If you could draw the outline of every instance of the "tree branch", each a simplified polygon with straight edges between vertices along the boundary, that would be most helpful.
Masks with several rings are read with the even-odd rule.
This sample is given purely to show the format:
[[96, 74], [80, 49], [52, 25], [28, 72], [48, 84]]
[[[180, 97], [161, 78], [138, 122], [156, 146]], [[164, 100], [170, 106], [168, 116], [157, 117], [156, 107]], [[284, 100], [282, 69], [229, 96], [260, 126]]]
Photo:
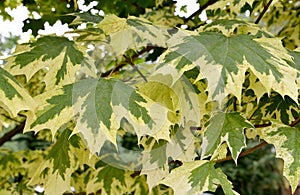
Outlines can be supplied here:
[[[266, 141], [263, 141], [263, 142], [257, 145], [252, 148], [241, 153], [240, 154], [238, 158], [245, 156], [259, 149], [268, 144]], [[226, 161], [233, 160], [232, 156], [227, 156], [227, 157], [214, 161], [217, 163], [221, 163]]]
[[255, 22], [255, 24], [258, 24], [262, 18], [266, 11], [267, 11], [273, 0], [269, 0], [269, 1], [265, 6], [264, 4], [264, 9], [263, 10], [258, 17]]
[[300, 117], [299, 117], [288, 126], [293, 127], [296, 125], [300, 122]]
[[198, 15], [209, 6], [217, 2], [219, 0], [208, 0], [206, 4], [200, 5], [200, 8], [195, 12], [188, 17], [184, 19], [184, 23], [186, 23], [190, 20], [194, 18], [194, 17]]
[[125, 59], [125, 61], [126, 63], [131, 65], [133, 68], [133, 69], [137, 71], [138, 73], [142, 78], [145, 82], [149, 82], [148, 81], [144, 74], [137, 68], [133, 62], [134, 61], [131, 57], [130, 60], [127, 56], [123, 55]]
[[4, 135], [4, 136], [0, 138], [0, 146], [1, 146], [6, 142], [11, 140], [11, 138], [17, 134], [22, 132], [24, 128], [25, 124], [23, 121], [22, 123], [21, 123], [14, 128], [14, 129], [10, 131], [5, 134]]
[[62, 195], [92, 195], [101, 194], [101, 189], [99, 190], [95, 193], [91, 193], [87, 194], [86, 192], [76, 192], [78, 193], [74, 192], [71, 193], [67, 192]]
[[[271, 123], [266, 123], [268, 124], [259, 124], [253, 126], [256, 128], [261, 128], [271, 126]], [[203, 128], [199, 127], [191, 126], [190, 129], [192, 131], [199, 131]], [[300, 122], [300, 118], [299, 116], [299, 121], [297, 122]]]
[[[127, 65], [128, 65], [127, 61], [121, 61], [120, 63], [116, 64], [117, 65], [113, 68], [105, 72], [101, 73], [100, 77], [106, 77], [110, 75], [115, 72], [117, 72], [122, 68]], [[154, 46], [148, 46], [144, 48], [143, 49], [136, 53], [131, 57], [132, 61], [136, 60], [139, 56], [145, 53], [150, 51], [150, 50], [154, 49]], [[126, 58], [125, 60], [127, 60]]]

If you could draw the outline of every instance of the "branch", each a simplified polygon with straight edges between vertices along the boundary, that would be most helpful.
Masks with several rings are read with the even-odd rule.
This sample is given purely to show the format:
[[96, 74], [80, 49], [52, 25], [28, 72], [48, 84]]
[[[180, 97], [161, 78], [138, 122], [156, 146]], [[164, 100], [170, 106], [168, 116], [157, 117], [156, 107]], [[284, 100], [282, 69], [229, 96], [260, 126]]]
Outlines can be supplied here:
[[269, 0], [269, 1], [265, 6], [264, 4], [264, 9], [263, 10], [260, 14], [258, 18], [256, 19], [255, 24], [258, 24], [265, 13], [267, 11], [273, 0]]
[[101, 194], [101, 189], [99, 190], [95, 193], [91, 193], [87, 194], [86, 192], [76, 192], [78, 193], [74, 192], [71, 193], [67, 192], [62, 195], [92, 195]]
[[[268, 124], [259, 124], [253, 126], [256, 128], [261, 128], [271, 126], [271, 123], [266, 123]], [[191, 126], [190, 129], [192, 131], [201, 131], [202, 128], [200, 127]], [[300, 122], [300, 116], [298, 119], [298, 122]]]
[[[127, 65], [128, 65], [126, 61], [121, 61], [120, 63], [116, 64], [117, 65], [113, 68], [105, 72], [101, 73], [100, 77], [106, 77], [110, 75], [115, 72], [117, 72], [122, 68]], [[154, 49], [154, 46], [148, 46], [144, 48], [138, 52], [134, 54], [131, 58], [133, 61], [135, 60], [141, 55], [145, 53], [150, 51], [150, 50]], [[127, 60], [126, 58], [125, 60]]]
[[133, 69], [137, 71], [138, 73], [142, 78], [145, 82], [148, 82], [147, 78], [146, 78], [144, 74], [143, 76], [143, 73], [137, 68], [133, 62], [134, 61], [131, 57], [130, 60], [127, 56], [123, 55], [125, 59], [125, 61], [126, 63], [131, 65], [133, 68]]
[[296, 125], [300, 122], [300, 117], [299, 117], [288, 126], [293, 127]]
[[200, 5], [200, 8], [195, 12], [188, 17], [184, 19], [184, 23], [186, 23], [190, 20], [194, 18], [194, 17], [198, 15], [209, 6], [217, 2], [219, 0], [208, 0], [207, 3], [206, 3], [202, 5]]
[[14, 129], [10, 131], [5, 134], [4, 135], [4, 136], [0, 138], [0, 146], [1, 146], [6, 142], [11, 140], [11, 138], [17, 134], [22, 132], [24, 128], [25, 124], [23, 121], [22, 123], [21, 123], [14, 128]]
[[[240, 154], [238, 158], [245, 156], [259, 149], [268, 144], [266, 141], [263, 141], [263, 142], [257, 145], [252, 148], [241, 153]], [[226, 161], [233, 160], [232, 156], [228, 156], [225, 158], [214, 161], [217, 163], [221, 163]]]

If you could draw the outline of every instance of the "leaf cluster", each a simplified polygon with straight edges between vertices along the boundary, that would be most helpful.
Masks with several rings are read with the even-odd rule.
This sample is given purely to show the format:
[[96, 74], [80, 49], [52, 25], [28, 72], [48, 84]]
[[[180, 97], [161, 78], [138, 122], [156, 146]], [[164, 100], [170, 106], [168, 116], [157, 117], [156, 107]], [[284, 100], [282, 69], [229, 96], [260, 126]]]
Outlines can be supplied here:
[[[273, 27], [281, 24], [279, 18], [265, 9], [278, 10], [277, 14], [288, 15], [297, 14], [297, 3], [292, 2], [238, 1], [200, 1], [200, 9], [185, 19], [174, 15], [174, 1], [149, 1], [133, 0], [127, 3], [113, 0], [99, 2], [93, 9], [103, 11], [105, 15], [93, 14], [91, 10], [84, 13], [76, 12], [76, 1], [63, 1], [62, 5], [51, 2], [23, 1], [30, 11], [37, 11], [42, 15], [41, 22], [58, 20], [48, 16], [49, 5], [53, 5], [52, 14], [68, 14], [71, 30], [62, 36], [49, 35], [36, 37], [28, 43], [18, 45], [12, 55], [7, 58], [5, 66], [0, 68], [0, 125], [4, 126], [0, 150], [1, 182], [0, 193], [32, 193], [42, 186], [44, 194], [194, 194], [221, 189], [226, 194], [238, 194], [230, 179], [237, 176], [220, 169], [219, 164], [232, 160], [236, 165], [242, 164], [241, 158], [268, 144], [273, 144], [276, 158], [283, 160], [282, 173], [291, 186], [291, 190], [295, 191], [300, 179], [299, 106], [299, 36], [283, 39], [282, 35], [289, 34], [299, 20], [288, 16], [283, 19], [290, 25]], [[27, 142], [16, 147], [8, 143], [22, 139], [14, 135], [22, 132], [25, 140], [40, 141], [40, 145], [31, 145]], [[209, 21], [203, 22], [197, 17], [205, 10]], [[33, 30], [34, 35], [41, 26], [36, 25]], [[251, 140], [258, 144], [253, 146]], [[89, 6], [90, 1], [84, 1]]]

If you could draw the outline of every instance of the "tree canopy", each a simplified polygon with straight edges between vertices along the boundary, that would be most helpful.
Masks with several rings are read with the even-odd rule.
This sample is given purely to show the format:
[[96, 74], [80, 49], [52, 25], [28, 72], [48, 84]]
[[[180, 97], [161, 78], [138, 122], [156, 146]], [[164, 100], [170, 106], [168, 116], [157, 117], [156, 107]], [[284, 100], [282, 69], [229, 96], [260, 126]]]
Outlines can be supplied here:
[[[5, 0], [0, 2], [0, 14], [5, 19], [12, 19], [5, 9], [13, 9], [20, 5], [26, 6], [30, 14], [24, 21], [23, 32], [31, 30], [32, 38], [28, 43], [18, 44], [13, 54], [6, 58], [0, 70], [0, 194], [189, 194], [200, 194], [208, 191], [213, 192], [221, 188], [225, 195], [241, 193], [218, 165], [229, 160], [239, 165], [241, 158], [267, 145], [273, 145], [277, 158], [283, 160], [282, 173], [294, 193], [300, 180], [300, 112], [299, 108], [300, 66], [299, 34], [300, 28], [300, 2], [291, 0], [274, 1], [214, 0], [198, 0], [199, 9], [187, 17], [179, 16], [175, 10], [177, 3], [172, 0], [86, 1], [67, 0], [54, 1], [26, 0], [20, 1]], [[46, 21], [51, 25], [59, 20], [71, 29], [62, 35], [40, 35], [39, 30], [44, 28]], [[180, 11], [187, 10], [184, 5]]]

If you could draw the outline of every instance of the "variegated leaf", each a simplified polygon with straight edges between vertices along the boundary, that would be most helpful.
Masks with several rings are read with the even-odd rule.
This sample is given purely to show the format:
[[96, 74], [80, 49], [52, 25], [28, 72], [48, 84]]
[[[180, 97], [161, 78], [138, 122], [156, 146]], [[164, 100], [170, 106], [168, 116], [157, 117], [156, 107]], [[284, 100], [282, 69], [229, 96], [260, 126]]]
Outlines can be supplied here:
[[204, 32], [197, 35], [190, 35], [179, 31], [176, 36], [168, 41], [170, 48], [164, 56], [161, 64], [157, 68], [161, 68], [167, 64], [171, 64], [182, 73], [197, 67], [200, 71], [197, 80], [202, 79], [207, 79], [208, 83], [207, 91], [210, 98], [221, 101], [229, 94], [233, 94], [240, 101], [245, 74], [247, 70], [252, 71], [266, 89], [266, 93], [270, 93], [271, 89], [275, 90], [282, 95], [289, 95], [293, 100], [297, 101], [298, 92], [296, 83], [298, 71], [286, 62], [294, 63], [291, 57], [281, 43], [281, 40], [277, 38], [257, 38], [247, 35], [239, 35], [228, 37], [220, 33], [212, 32]]
[[196, 161], [190, 162], [185, 163], [181, 166], [172, 170], [170, 174], [159, 183], [172, 187], [175, 195], [188, 194], [192, 195], [193, 194], [201, 194], [206, 191], [210, 191], [214, 192], [219, 185], [222, 186], [223, 191], [227, 195], [237, 195], [238, 193], [234, 191], [231, 182], [227, 178], [220, 168], [215, 169], [214, 163], [207, 161]]
[[28, 93], [10, 73], [0, 67], [0, 107], [3, 107], [11, 116], [16, 117], [19, 112], [23, 110], [29, 110], [33, 111], [35, 109], [37, 105], [34, 101], [33, 99]]
[[292, 188], [292, 192], [294, 192], [300, 180], [300, 129], [298, 124], [294, 127], [286, 126], [282, 124], [274, 122], [272, 126], [262, 129], [260, 137], [267, 142], [274, 145], [276, 150], [276, 157], [284, 159], [284, 164], [283, 173], [284, 175], [290, 183]]
[[[7, 58], [8, 63], [5, 67], [11, 74], [16, 75], [25, 75], [27, 80], [29, 80], [36, 73], [40, 70], [47, 70], [44, 80], [47, 89], [51, 89], [55, 87], [64, 85], [69, 84], [74, 82], [76, 78], [76, 72], [81, 69], [82, 64], [84, 68], [88, 67], [91, 69], [90, 65], [85, 57], [83, 52], [78, 49], [78, 45], [64, 37], [44, 36], [31, 43], [20, 45], [16, 48], [16, 51], [13, 56]], [[89, 73], [93, 74], [92, 71]]]
[[[126, 118], [130, 123], [134, 125], [136, 131], [140, 130], [146, 133], [146, 129], [154, 128], [159, 126], [157, 119], [154, 123], [151, 116], [146, 108], [141, 105], [148, 103], [143, 97], [132, 88], [114, 79], [86, 79], [73, 84], [67, 85], [60, 89], [57, 89], [47, 92], [35, 97], [36, 102], [40, 105], [37, 110], [37, 117], [29, 116], [25, 127], [25, 131], [38, 131], [42, 129], [51, 129], [53, 136], [61, 126], [72, 120], [76, 122], [75, 132], [80, 132], [86, 141], [92, 153], [99, 152], [106, 139], [116, 144], [116, 133], [122, 119]], [[158, 132], [153, 129], [149, 134]]]
[[223, 142], [226, 142], [233, 158], [236, 163], [239, 155], [241, 151], [246, 145], [246, 141], [244, 133], [244, 128], [253, 128], [253, 126], [248, 122], [238, 113], [233, 112], [231, 113], [224, 113], [220, 112], [215, 115], [210, 119], [209, 124], [204, 131], [204, 136], [203, 141], [201, 145], [202, 153], [202, 158], [209, 156], [214, 154], [215, 150], [219, 148]]
[[129, 49], [137, 50], [138, 48], [148, 46], [148, 45], [160, 47], [166, 47], [166, 42], [169, 35], [168, 34], [165, 27], [161, 27], [153, 25], [152, 23], [142, 18], [137, 18], [130, 15], [127, 19], [123, 18], [120, 18], [114, 15], [107, 15], [97, 26], [102, 30], [103, 30], [106, 35], [110, 36], [109, 43], [113, 49], [116, 55], [122, 54]]

